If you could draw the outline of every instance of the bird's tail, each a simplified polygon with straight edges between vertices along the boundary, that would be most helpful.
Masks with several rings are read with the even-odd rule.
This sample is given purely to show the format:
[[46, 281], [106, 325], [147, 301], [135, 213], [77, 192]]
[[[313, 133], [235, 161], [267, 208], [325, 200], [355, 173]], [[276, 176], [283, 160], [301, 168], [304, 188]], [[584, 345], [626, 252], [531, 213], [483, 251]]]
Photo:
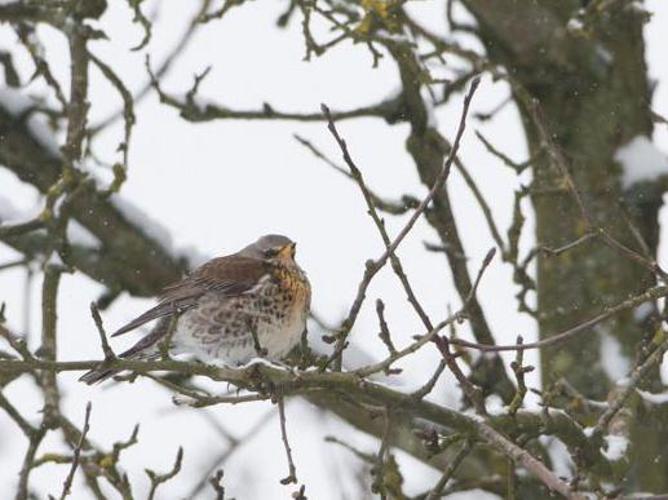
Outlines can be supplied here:
[[83, 382], [89, 385], [92, 385], [103, 381], [119, 373], [122, 370], [116, 369], [109, 369], [95, 368], [97, 369], [92, 369], [79, 378], [79, 381]]
[[[159, 347], [160, 341], [166, 334], [171, 323], [171, 318], [162, 318], [150, 333], [139, 341], [129, 349], [118, 356], [118, 358], [147, 361], [156, 359], [160, 356]], [[123, 371], [122, 369], [112, 368], [105, 368], [104, 360], [98, 367], [90, 370], [80, 377], [79, 381], [83, 382], [89, 385], [99, 383]]]

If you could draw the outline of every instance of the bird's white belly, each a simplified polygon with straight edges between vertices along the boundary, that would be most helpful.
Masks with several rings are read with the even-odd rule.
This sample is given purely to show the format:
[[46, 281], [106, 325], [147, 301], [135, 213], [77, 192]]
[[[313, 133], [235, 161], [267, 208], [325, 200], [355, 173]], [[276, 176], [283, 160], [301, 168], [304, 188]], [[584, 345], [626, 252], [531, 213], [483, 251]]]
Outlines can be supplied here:
[[221, 304], [214, 296], [210, 301], [204, 301], [196, 308], [185, 312], [179, 319], [173, 337], [173, 343], [176, 352], [193, 354], [204, 362], [220, 362], [230, 365], [243, 364], [259, 356], [249, 324], [249, 318], [254, 318], [255, 331], [260, 347], [266, 351], [266, 357], [275, 360], [282, 358], [298, 343], [306, 325], [306, 312], [292, 306], [279, 313], [269, 310], [264, 310], [243, 297]]

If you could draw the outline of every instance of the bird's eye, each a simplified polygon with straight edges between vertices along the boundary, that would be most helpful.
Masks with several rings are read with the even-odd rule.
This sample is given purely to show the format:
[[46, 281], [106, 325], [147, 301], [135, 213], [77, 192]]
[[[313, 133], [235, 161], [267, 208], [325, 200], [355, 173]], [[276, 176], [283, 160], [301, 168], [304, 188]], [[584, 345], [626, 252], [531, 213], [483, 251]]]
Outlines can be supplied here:
[[264, 256], [267, 258], [271, 258], [276, 256], [279, 252], [277, 248], [270, 248], [264, 251]]

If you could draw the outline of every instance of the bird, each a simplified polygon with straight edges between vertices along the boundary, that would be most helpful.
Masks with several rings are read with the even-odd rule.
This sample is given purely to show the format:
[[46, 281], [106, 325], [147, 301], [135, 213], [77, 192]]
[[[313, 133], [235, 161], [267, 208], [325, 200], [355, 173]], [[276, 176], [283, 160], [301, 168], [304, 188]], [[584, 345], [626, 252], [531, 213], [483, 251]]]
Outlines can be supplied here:
[[[236, 253], [210, 260], [176, 283], [165, 287], [159, 297], [159, 303], [113, 333], [112, 337], [122, 335], [154, 320], [158, 320], [151, 332], [118, 357], [136, 360], [153, 360], [161, 358], [161, 345], [170, 334], [170, 352], [177, 354], [190, 354], [205, 362], [218, 362], [230, 366], [239, 366], [263, 354], [266, 359], [280, 361], [298, 344], [306, 327], [311, 298], [311, 287], [306, 274], [295, 261], [296, 244], [286, 236], [268, 233]], [[105, 369], [103, 364], [84, 374], [79, 380], [90, 385], [100, 382], [118, 373], [118, 369]]]

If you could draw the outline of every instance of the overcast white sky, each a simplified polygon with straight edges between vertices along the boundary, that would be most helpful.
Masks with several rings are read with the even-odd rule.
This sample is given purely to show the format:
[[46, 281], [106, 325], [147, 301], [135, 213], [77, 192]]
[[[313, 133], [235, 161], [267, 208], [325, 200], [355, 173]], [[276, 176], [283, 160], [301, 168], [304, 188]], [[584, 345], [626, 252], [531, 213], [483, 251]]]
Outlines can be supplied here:
[[[222, 121], [194, 124], [186, 122], [152, 96], [140, 103], [131, 148], [129, 178], [121, 194], [171, 231], [174, 249], [193, 247], [206, 257], [231, 253], [266, 232], [283, 232], [298, 242], [298, 258], [313, 283], [313, 309], [334, 324], [346, 313], [361, 277], [365, 259], [380, 255], [382, 246], [355, 185], [317, 161], [291, 137], [298, 132], [335, 158], [339, 154], [324, 124]], [[190, 87], [192, 75], [211, 64], [212, 70], [202, 87], [202, 96], [235, 108], [258, 108], [265, 100], [278, 109], [313, 111], [324, 101], [334, 109], [346, 109], [381, 99], [399, 86], [395, 69], [389, 61], [372, 70], [369, 52], [348, 43], [309, 63], [302, 62], [304, 49], [298, 15], [285, 32], [273, 27], [286, 2], [251, 2], [202, 28], [165, 81], [164, 89], [182, 93]], [[91, 437], [105, 447], [129, 435], [135, 423], [140, 422], [139, 444], [124, 452], [123, 462], [140, 499], [149, 485], [142, 469], [168, 470], [179, 445], [185, 448], [184, 471], [161, 492], [160, 499], [185, 496], [211, 459], [225, 449], [226, 443], [199, 412], [174, 408], [168, 393], [141, 379], [133, 385], [87, 387], [75, 382], [78, 374], [61, 375], [65, 410], [74, 421], [82, 422], [86, 400], [93, 402]], [[326, 434], [337, 434], [366, 451], [377, 451], [374, 441], [347, 428], [296, 400], [288, 405], [288, 425], [300, 481], [306, 484], [310, 499], [353, 498], [352, 473], [358, 462], [349, 453], [322, 441]], [[404, 148], [407, 126], [390, 127], [376, 118], [342, 122], [338, 127], [370, 186], [380, 194], [394, 199], [406, 193], [422, 196], [426, 193]], [[487, 154], [472, 133], [477, 126], [513, 159], [526, 159], [526, 149], [516, 110], [510, 105], [485, 125], [472, 122], [462, 146], [462, 157], [491, 203], [500, 228], [509, 226], [516, 177]], [[293, 488], [278, 484], [287, 470], [276, 417], [225, 464], [227, 493], [237, 498], [288, 498]], [[444, 257], [424, 252], [423, 241], [437, 241], [427, 224], [420, 221], [399, 252], [420, 299], [433, 318], [441, 318], [459, 304]], [[103, 291], [99, 285], [78, 274], [63, 277], [59, 308], [59, 355], [61, 359], [91, 359], [102, 355], [87, 307]], [[368, 294], [368, 303], [354, 329], [354, 342], [375, 357], [383, 356], [372, 302], [383, 297], [393, 335], [400, 343], [421, 330], [391, 272], [384, 271], [376, 278]], [[101, 24], [112, 40], [93, 43], [91, 50], [114, 67], [130, 88], [140, 88], [146, 80], [142, 54], [128, 52], [142, 37], [126, 5], [113, 1]], [[520, 332], [528, 341], [535, 336], [534, 324], [516, 312], [510, 268], [496, 261], [485, 277], [480, 296], [498, 341], [512, 341]], [[660, 0], [646, 1], [646, 9], [654, 14], [646, 29], [649, 74], [658, 83], [652, 107], [665, 116], [668, 112], [668, 66], [665, 55], [668, 3]], [[478, 208], [457, 174], [449, 179], [449, 189], [473, 273], [492, 243]], [[39, 275], [30, 292], [31, 314], [28, 328], [23, 320], [25, 271], [0, 272], [0, 302], [5, 301], [10, 326], [35, 338], [39, 330]], [[162, 2], [148, 50], [155, 64], [173, 46], [189, 19], [180, 3]], [[13, 422], [0, 412], [0, 488], [12, 490], [26, 444]], [[230, 407], [216, 406], [207, 413], [238, 437], [271, 408], [266, 403]], [[120, 107], [116, 92], [95, 72], [91, 80], [92, 124]], [[0, 168], [0, 197], [9, 198], [21, 210], [33, 210], [37, 201], [35, 193]], [[67, 82], [68, 62], [64, 40], [46, 27], [41, 31], [52, 67], [62, 82]], [[404, 364], [406, 388], [426, 381], [438, 355], [427, 348]], [[153, 303], [123, 295], [103, 316], [108, 327], [116, 327]], [[39, 401], [28, 380], [12, 384], [6, 392], [32, 420], [38, 420]], [[507, 96], [507, 87], [484, 78], [472, 110], [488, 111]], [[416, 494], [437, 479], [438, 475], [406, 458], [406, 491]], [[43, 492], [57, 493], [68, 468], [56, 466], [35, 469], [33, 485]], [[436, 113], [440, 129], [448, 138], [454, 135], [461, 108], [461, 95]], [[428, 0], [413, 7], [428, 24], [443, 32], [442, 2]], [[111, 163], [122, 134], [121, 123], [107, 131], [97, 145], [100, 156]], [[455, 406], [459, 397], [446, 375], [433, 394], [437, 400]], [[668, 151], [668, 126], [655, 130], [655, 145]], [[14, 46], [14, 38], [7, 26], [0, 26], [0, 46]], [[0, 245], [0, 264], [15, 257], [14, 252]], [[406, 218], [387, 218], [390, 232], [402, 226]], [[114, 341], [116, 351], [136, 340], [136, 335]], [[18, 58], [24, 78], [29, 74], [30, 64], [25, 56]], [[61, 446], [53, 436], [41, 448], [42, 452]], [[73, 499], [89, 497], [79, 488]], [[531, 235], [532, 220], [525, 233]]]

